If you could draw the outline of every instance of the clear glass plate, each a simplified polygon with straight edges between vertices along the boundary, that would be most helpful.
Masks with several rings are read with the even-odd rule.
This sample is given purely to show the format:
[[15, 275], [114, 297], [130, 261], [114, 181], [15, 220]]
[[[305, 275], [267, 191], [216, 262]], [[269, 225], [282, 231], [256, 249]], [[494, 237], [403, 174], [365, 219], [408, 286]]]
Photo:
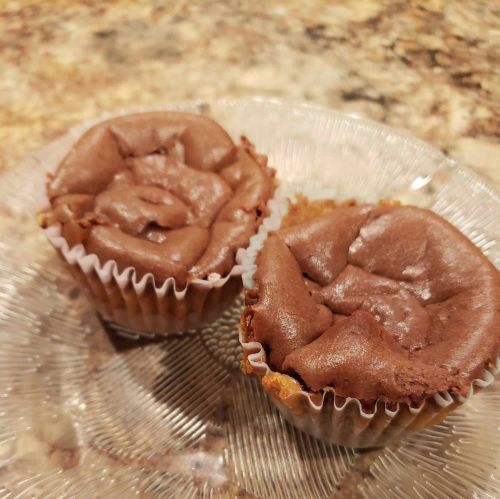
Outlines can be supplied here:
[[[497, 497], [500, 489], [500, 390], [498, 382], [439, 424], [387, 448], [363, 452], [325, 444], [299, 432], [284, 422], [254, 380], [240, 374], [237, 328], [241, 299], [217, 322], [195, 333], [156, 341], [123, 339], [103, 329], [85, 297], [66, 272], [36, 225], [33, 215], [42, 200], [46, 167], [56, 164], [69, 137], [76, 137], [81, 130], [79, 126], [66, 137], [48, 146], [17, 168], [0, 176], [0, 498], [55, 497], [226, 497], [299, 498], [356, 497]], [[461, 229], [500, 267], [500, 197], [472, 172], [456, 164], [429, 145], [376, 123], [317, 107], [256, 98], [208, 103], [195, 102], [167, 107], [211, 114], [235, 136], [246, 133], [276, 168], [285, 194], [301, 192], [313, 197], [356, 198], [367, 201], [392, 198], [433, 209]]]

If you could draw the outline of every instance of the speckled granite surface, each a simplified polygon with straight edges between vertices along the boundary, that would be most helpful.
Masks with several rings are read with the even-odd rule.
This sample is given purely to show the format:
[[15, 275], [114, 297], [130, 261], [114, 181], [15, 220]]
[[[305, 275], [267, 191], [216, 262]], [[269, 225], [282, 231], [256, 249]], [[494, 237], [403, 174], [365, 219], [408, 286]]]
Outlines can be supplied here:
[[[398, 1], [354, 0], [328, 1], [179, 1], [175, 2], [118, 0], [106, 2], [87, 0], [78, 4], [70, 0], [44, 0], [36, 1], [8, 1], [0, 3], [0, 168], [13, 168], [23, 158], [82, 119], [116, 108], [171, 102], [184, 99], [262, 94], [312, 102], [354, 112], [411, 131], [468, 164], [500, 188], [500, 3], [486, 0], [466, 3], [458, 0]], [[378, 451], [359, 454], [352, 470], [338, 487], [339, 497], [355, 497], [359, 481], [370, 473], [369, 468]]]
[[451, 153], [500, 185], [500, 4], [486, 0], [465, 3], [458, 0], [399, 1], [347, 0], [333, 2], [321, 1], [182, 1], [173, 2], [116, 0], [108, 3], [92, 0], [78, 3], [70, 0], [12, 1], [3, 2], [0, 12], [0, 165], [12, 167], [22, 158], [81, 119], [112, 109], [133, 105], [150, 105], [183, 99], [258, 94], [272, 95], [298, 100], [306, 100], [359, 113], [408, 130]]

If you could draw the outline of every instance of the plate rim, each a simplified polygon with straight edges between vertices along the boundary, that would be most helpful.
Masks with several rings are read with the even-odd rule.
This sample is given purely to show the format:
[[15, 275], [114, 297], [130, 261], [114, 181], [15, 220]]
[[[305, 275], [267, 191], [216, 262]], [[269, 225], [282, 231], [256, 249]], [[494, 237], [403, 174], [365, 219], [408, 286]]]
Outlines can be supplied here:
[[0, 172], [0, 178], [20, 168], [26, 167], [43, 155], [45, 151], [69, 135], [74, 135], [81, 126], [88, 123], [93, 124], [117, 116], [134, 113], [167, 110], [177, 111], [189, 107], [196, 107], [201, 109], [207, 105], [209, 110], [213, 106], [229, 107], [256, 105], [271, 107], [282, 109], [288, 108], [293, 111], [312, 112], [347, 121], [356, 124], [383, 131], [388, 135], [404, 141], [407, 146], [420, 149], [425, 149], [450, 168], [467, 177], [478, 185], [500, 204], [500, 188], [495, 185], [492, 180], [486, 178], [465, 163], [444, 152], [437, 146], [415, 135], [411, 131], [404, 128], [396, 128], [382, 122], [364, 116], [359, 113], [333, 108], [310, 101], [298, 99], [285, 99], [257, 94], [247, 96], [237, 97], [226, 96], [210, 99], [198, 98], [181, 100], [176, 102], [166, 102], [161, 105], [120, 107], [91, 116], [78, 121], [69, 126], [52, 140], [45, 143], [26, 156], [22, 157], [15, 165]]

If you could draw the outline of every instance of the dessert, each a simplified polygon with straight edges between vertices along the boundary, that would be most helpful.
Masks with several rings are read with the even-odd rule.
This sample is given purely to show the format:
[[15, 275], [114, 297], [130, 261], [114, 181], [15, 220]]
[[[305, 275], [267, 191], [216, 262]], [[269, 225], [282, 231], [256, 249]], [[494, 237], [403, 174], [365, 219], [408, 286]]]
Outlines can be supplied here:
[[411, 408], [421, 407], [429, 398], [445, 392], [455, 397], [466, 397], [474, 379], [481, 378], [487, 368], [494, 366], [500, 350], [500, 273], [473, 243], [449, 223], [430, 210], [391, 204], [338, 206], [333, 203], [303, 203], [296, 206], [278, 231], [269, 235], [256, 259], [257, 269], [253, 277], [255, 285], [247, 291], [247, 306], [242, 317], [243, 344], [254, 346], [246, 354], [245, 367], [247, 371], [258, 371], [257, 363], [249, 362], [249, 355], [256, 354], [255, 344], [262, 344], [262, 354], [258, 361], [267, 363], [267, 369], [261, 371], [263, 387], [292, 411], [303, 411], [296, 403], [298, 393], [308, 392], [313, 398], [330, 390], [339, 400], [356, 399], [363, 411], [373, 412], [381, 401], [389, 407], [404, 404]]
[[[267, 213], [267, 203], [274, 193], [274, 171], [267, 167], [267, 158], [256, 153], [251, 143], [245, 137], [237, 147], [223, 128], [209, 118], [185, 113], [156, 112], [123, 116], [102, 122], [88, 130], [70, 150], [48, 182], [47, 192], [51, 207], [39, 217], [44, 228], [58, 228], [59, 245], [62, 251], [61, 238], [66, 244], [65, 255], [73, 248], [83, 249], [85, 256], [97, 256], [96, 269], [85, 272], [84, 280], [98, 302], [102, 315], [124, 325], [132, 326], [126, 316], [137, 319], [137, 315], [165, 316], [174, 304], [166, 295], [176, 293], [176, 298], [186, 302], [195, 291], [199, 317], [203, 307], [200, 301], [214, 305], [209, 298], [210, 289], [215, 286], [221, 295], [222, 280], [233, 281], [229, 286], [232, 297], [237, 293], [239, 277], [235, 257], [238, 249], [245, 247]], [[176, 324], [143, 325], [138, 329], [164, 329], [169, 332], [184, 327], [193, 327], [199, 323], [188, 303], [183, 303], [184, 312], [175, 307]], [[136, 302], [130, 292], [133, 283], [147, 283], [145, 296]], [[96, 274], [97, 269], [110, 268], [118, 286], [103, 290], [112, 278]], [[172, 288], [169, 293], [164, 289], [156, 298], [154, 289]], [[179, 315], [191, 316], [187, 325]], [[210, 315], [214, 311], [202, 310]], [[97, 284], [96, 275], [102, 282]]]

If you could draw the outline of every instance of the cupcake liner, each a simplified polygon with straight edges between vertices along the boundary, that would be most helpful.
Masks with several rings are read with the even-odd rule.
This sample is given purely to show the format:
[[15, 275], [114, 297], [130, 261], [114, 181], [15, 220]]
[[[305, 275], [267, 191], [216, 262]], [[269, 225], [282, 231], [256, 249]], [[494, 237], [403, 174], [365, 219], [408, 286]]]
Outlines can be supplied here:
[[[159, 287], [155, 282], [152, 274], [147, 274], [138, 279], [133, 266], [119, 272], [117, 264], [113, 259], [102, 263], [95, 254], [88, 254], [82, 244], [70, 248], [66, 240], [61, 236], [61, 226], [52, 226], [44, 230], [46, 236], [76, 280], [86, 289], [99, 315], [117, 332], [128, 337], [160, 335], [185, 332], [197, 328], [214, 320], [226, 309], [241, 291], [242, 286], [241, 277], [243, 270], [242, 261], [243, 247], [236, 252], [236, 263], [227, 275], [223, 277], [215, 272], [206, 279], [195, 279], [178, 291], [174, 277], [166, 279]], [[118, 116], [139, 112], [169, 110], [179, 110], [174, 106], [157, 109], [135, 109], [131, 111], [121, 110], [115, 113], [106, 113], [78, 124], [56, 142], [48, 158], [38, 158], [39, 166], [46, 174], [53, 171], [73, 145], [89, 128], [105, 120]], [[284, 202], [279, 196], [276, 190], [273, 198], [269, 199], [267, 203], [269, 215], [261, 221], [257, 235], [263, 226], [274, 220]], [[43, 209], [50, 203], [44, 194], [36, 202], [38, 212]]]
[[156, 285], [152, 274], [146, 274], [139, 280], [133, 267], [129, 267], [120, 272], [116, 262], [112, 260], [101, 263], [96, 254], [88, 254], [82, 244], [70, 248], [67, 242], [61, 235], [60, 227], [54, 226], [44, 230], [47, 238], [57, 251], [77, 281], [87, 289], [98, 312], [104, 320], [139, 333], [156, 334], [166, 334], [183, 332], [200, 326], [216, 318], [241, 291], [241, 281], [242, 267], [239, 263], [241, 252], [237, 253], [236, 259], [237, 263], [225, 277], [212, 273], [206, 280], [196, 279], [180, 290], [176, 289], [175, 278], [169, 278], [160, 286]]
[[[458, 396], [448, 392], [440, 392], [426, 399], [417, 407], [403, 403], [389, 404], [380, 400], [375, 403], [372, 411], [367, 411], [358, 399], [337, 396], [333, 388], [324, 388], [321, 393], [314, 393], [303, 389], [297, 381], [286, 375], [272, 371], [266, 361], [266, 353], [262, 344], [256, 341], [246, 342], [244, 332], [240, 326], [240, 340], [243, 350], [243, 366], [247, 373], [253, 373], [258, 376], [264, 389], [283, 417], [295, 427], [323, 441], [355, 448], [381, 447], [399, 439], [410, 433], [441, 422], [449, 413], [466, 402], [477, 392], [493, 383], [496, 374], [500, 373], [500, 355], [496, 359], [495, 364], [485, 369], [481, 378], [472, 380], [467, 396]], [[253, 288], [255, 284], [253, 278], [256, 268], [256, 257], [263, 245], [269, 231], [279, 228], [281, 218], [271, 220], [250, 242], [249, 249], [242, 251], [241, 258], [243, 269], [242, 277], [244, 288], [248, 290]]]

